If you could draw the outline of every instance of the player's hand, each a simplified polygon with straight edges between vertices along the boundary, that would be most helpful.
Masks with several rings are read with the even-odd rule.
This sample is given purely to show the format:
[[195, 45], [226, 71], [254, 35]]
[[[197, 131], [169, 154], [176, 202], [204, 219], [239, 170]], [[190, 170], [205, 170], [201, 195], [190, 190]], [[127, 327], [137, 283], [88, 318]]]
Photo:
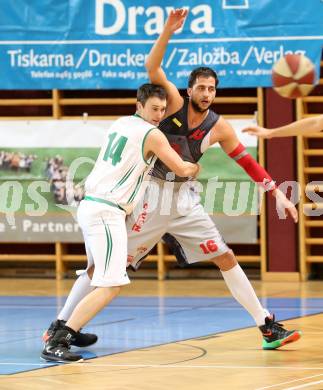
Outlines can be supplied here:
[[258, 126], [250, 126], [246, 128], [241, 131], [250, 135], [252, 135], [256, 136], [260, 138], [264, 138], [266, 139], [271, 138], [271, 130]]
[[184, 23], [188, 13], [188, 10], [183, 8], [179, 8], [179, 9], [172, 10], [169, 15], [166, 24], [167, 28], [173, 33], [182, 27]]
[[198, 176], [201, 170], [201, 165], [198, 163], [193, 163], [195, 164], [191, 164], [194, 165], [196, 167], [196, 171], [194, 175], [188, 176], [189, 180], [195, 180]]
[[276, 199], [276, 209], [280, 220], [281, 219], [285, 219], [289, 216], [293, 219], [294, 223], [298, 223], [298, 212], [294, 204], [289, 200], [286, 197], [278, 188], [273, 191], [273, 195]]

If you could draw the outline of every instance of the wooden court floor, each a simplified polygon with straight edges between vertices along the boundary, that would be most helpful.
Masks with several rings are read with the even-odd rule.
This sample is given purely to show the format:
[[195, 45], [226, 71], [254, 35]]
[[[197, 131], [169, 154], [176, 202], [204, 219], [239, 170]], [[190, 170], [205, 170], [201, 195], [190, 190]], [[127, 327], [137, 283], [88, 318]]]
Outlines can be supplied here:
[[[62, 365], [11, 375], [0, 376], [0, 389], [86, 389], [116, 389], [120, 390], [177, 389], [191, 390], [226, 389], [234, 390], [245, 389], [266, 390], [323, 389], [323, 313], [288, 320], [283, 324], [290, 328], [300, 328], [304, 333], [300, 341], [275, 351], [264, 351], [260, 348], [261, 340], [259, 331], [255, 328], [249, 328], [151, 347], [89, 360], [83, 363]], [[123, 296], [139, 297], [148, 296], [224, 297], [230, 296], [223, 282], [210, 280], [175, 280], [160, 282], [153, 280], [136, 280], [122, 291]], [[0, 279], [0, 294], [4, 296], [24, 295], [29, 296], [43, 296], [66, 295], [73, 281], [6, 279]], [[259, 297], [304, 298], [323, 298], [323, 282], [289, 283], [263, 283], [256, 280], [253, 284]]]

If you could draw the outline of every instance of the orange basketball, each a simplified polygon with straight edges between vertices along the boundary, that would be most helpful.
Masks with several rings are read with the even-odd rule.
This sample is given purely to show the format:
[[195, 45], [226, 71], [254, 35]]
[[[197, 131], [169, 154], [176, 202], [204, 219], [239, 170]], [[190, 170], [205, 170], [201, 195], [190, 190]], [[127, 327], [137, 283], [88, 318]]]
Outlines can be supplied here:
[[315, 68], [313, 64], [306, 56], [297, 54], [288, 54], [285, 56], [280, 58], [274, 65], [272, 71], [272, 77], [273, 87], [276, 92], [283, 97], [291, 99], [306, 96], [310, 93], [314, 86], [315, 78]]

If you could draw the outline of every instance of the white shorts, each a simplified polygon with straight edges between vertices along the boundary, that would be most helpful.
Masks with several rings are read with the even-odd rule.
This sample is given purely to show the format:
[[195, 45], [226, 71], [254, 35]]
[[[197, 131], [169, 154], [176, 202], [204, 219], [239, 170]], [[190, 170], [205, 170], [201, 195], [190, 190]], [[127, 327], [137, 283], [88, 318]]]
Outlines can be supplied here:
[[163, 191], [166, 182], [156, 178], [152, 178], [150, 183], [145, 192], [143, 199], [139, 203], [139, 211], [137, 208], [134, 213], [127, 217], [126, 223], [128, 236], [128, 264], [131, 264], [132, 268], [137, 269], [144, 258], [150, 251], [162, 238], [167, 232], [169, 237], [177, 245], [176, 252], [181, 252], [181, 256], [176, 256], [177, 258], [182, 257], [183, 261], [189, 264], [206, 260], [222, 255], [230, 250], [226, 244], [211, 218], [204, 210], [200, 202], [200, 198], [198, 193], [192, 182], [187, 182], [184, 187], [182, 183], [168, 183], [167, 185], [175, 184], [172, 199]]
[[[78, 208], [77, 215], [78, 222], [82, 230], [84, 239], [88, 262], [87, 269], [94, 265], [94, 272], [91, 285], [98, 287], [111, 287], [124, 285], [130, 283], [126, 270], [127, 260], [127, 235], [125, 223], [125, 212], [109, 205], [88, 200], [82, 200]], [[77, 273], [79, 274], [86, 271], [82, 271]]]

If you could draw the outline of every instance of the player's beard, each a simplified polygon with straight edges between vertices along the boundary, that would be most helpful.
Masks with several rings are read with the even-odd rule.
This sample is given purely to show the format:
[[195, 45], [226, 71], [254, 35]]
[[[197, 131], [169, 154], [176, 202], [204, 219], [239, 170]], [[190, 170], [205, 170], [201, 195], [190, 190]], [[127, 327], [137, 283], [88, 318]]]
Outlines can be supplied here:
[[191, 97], [191, 104], [193, 108], [196, 112], [203, 113], [205, 113], [209, 108], [211, 104], [206, 108], [205, 109], [200, 107], [198, 103]]

